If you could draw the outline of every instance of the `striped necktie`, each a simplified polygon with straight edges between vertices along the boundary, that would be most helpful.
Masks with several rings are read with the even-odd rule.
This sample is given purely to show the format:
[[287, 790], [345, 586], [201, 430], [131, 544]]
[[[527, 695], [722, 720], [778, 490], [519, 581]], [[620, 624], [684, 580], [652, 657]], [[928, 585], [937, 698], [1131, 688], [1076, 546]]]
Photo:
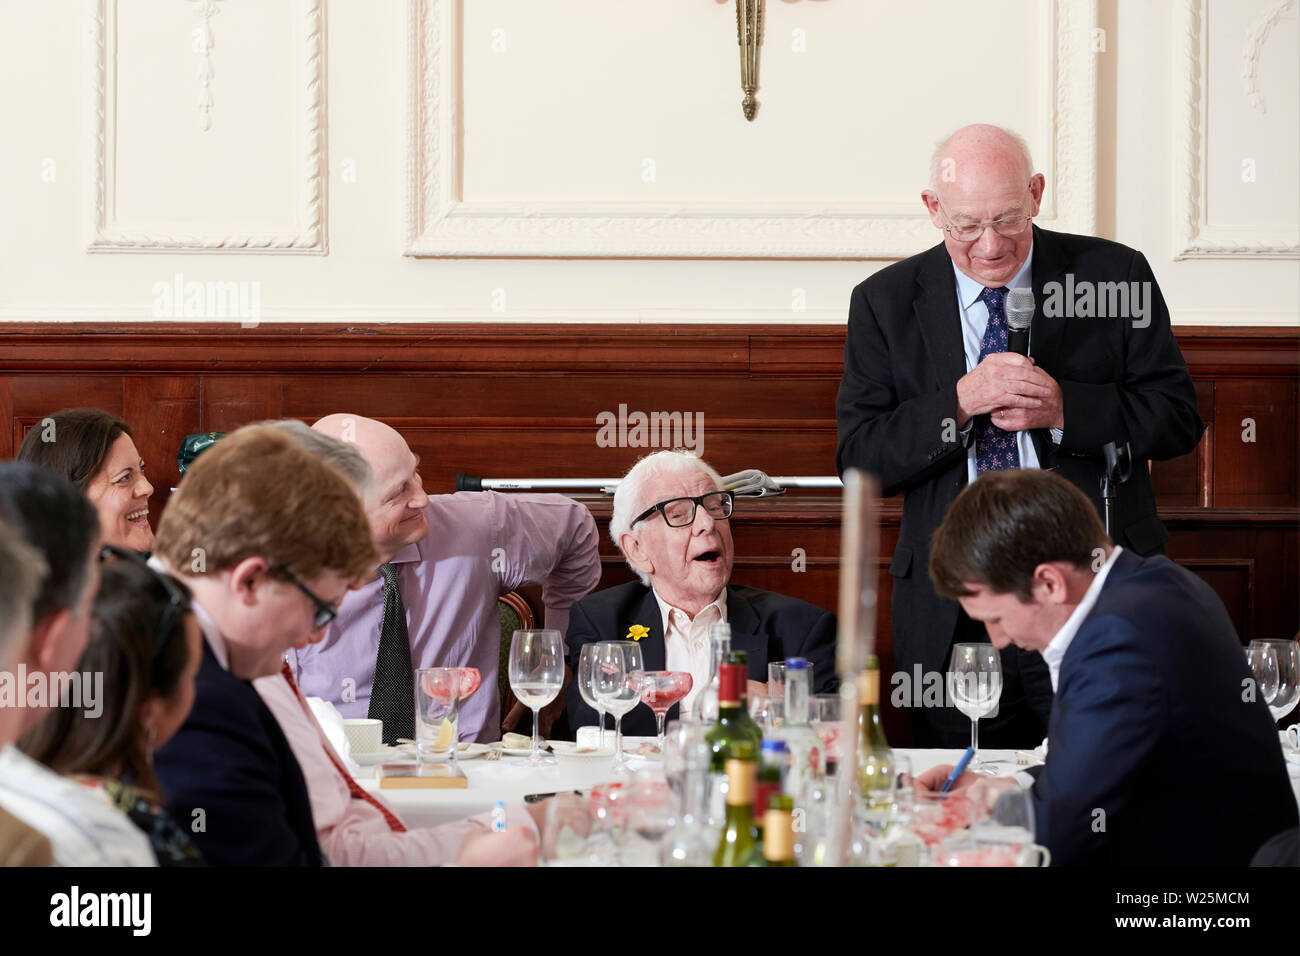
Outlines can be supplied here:
[[[353, 799], [360, 799], [369, 803], [380, 811], [391, 831], [399, 833], [408, 832], [406, 827], [399, 818], [360, 785], [347, 771], [326, 740], [322, 736], [322, 746], [327, 756], [339, 774], [343, 777]], [[290, 664], [285, 660], [282, 666], [281, 674], [289, 684], [299, 702], [315, 722], [315, 719], [306, 700], [302, 695], [293, 676]]]

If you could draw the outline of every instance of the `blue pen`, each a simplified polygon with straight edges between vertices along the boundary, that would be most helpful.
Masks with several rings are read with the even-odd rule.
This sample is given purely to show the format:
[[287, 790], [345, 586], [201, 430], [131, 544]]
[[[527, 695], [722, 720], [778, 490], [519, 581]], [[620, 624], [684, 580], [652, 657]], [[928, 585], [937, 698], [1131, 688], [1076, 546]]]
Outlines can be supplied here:
[[947, 793], [955, 783], [970, 761], [974, 753], [974, 747], [968, 747], [960, 761], [953, 769], [939, 792], [943, 793]]

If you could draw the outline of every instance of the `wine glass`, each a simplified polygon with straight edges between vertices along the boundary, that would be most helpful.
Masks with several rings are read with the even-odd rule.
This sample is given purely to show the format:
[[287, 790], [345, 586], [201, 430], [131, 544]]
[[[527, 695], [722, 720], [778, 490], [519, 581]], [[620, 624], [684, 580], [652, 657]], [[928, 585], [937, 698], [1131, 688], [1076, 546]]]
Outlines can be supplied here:
[[644, 671], [641, 683], [641, 702], [647, 705], [656, 716], [658, 747], [662, 755], [664, 747], [664, 730], [666, 715], [670, 708], [689, 693], [693, 684], [693, 678], [689, 672], [673, 671]]
[[958, 710], [971, 719], [971, 747], [974, 754], [968, 768], [975, 773], [996, 774], [996, 761], [982, 761], [978, 755], [978, 720], [992, 712], [996, 707], [1002, 690], [1002, 675], [999, 652], [991, 643], [963, 643], [954, 645], [947, 675], [948, 693]]
[[415, 727], [417, 760], [421, 762], [448, 757], [450, 762], [455, 763], [458, 746], [458, 723], [461, 682], [461, 669], [453, 667], [419, 668], [415, 674]]
[[1273, 698], [1267, 702], [1275, 722], [1279, 721], [1292, 711], [1300, 700], [1300, 644], [1293, 640], [1253, 640], [1250, 645], [1251, 649], [1260, 646], [1271, 648], [1274, 652], [1277, 664], [1277, 690]]
[[631, 641], [599, 642], [593, 674], [593, 685], [596, 696], [606, 711], [615, 716], [615, 744], [614, 771], [627, 772], [628, 768], [623, 753], [621, 725], [621, 717], [640, 703], [640, 686], [644, 668], [640, 645]]
[[605, 744], [604, 706], [596, 696], [594, 689], [594, 670], [599, 644], [592, 642], [582, 646], [579, 659], [577, 679], [581, 698], [598, 713], [599, 737], [598, 749], [603, 752]]
[[1255, 688], [1258, 696], [1266, 705], [1270, 705], [1275, 701], [1279, 684], [1278, 661], [1275, 649], [1261, 643], [1253, 644], [1245, 649], [1246, 657], [1255, 681]]
[[532, 766], [555, 763], [554, 758], [540, 754], [539, 726], [539, 710], [554, 700], [563, 686], [564, 674], [563, 641], [559, 630], [516, 630], [512, 636], [508, 668], [510, 686], [516, 697], [533, 711], [532, 741], [528, 763]]

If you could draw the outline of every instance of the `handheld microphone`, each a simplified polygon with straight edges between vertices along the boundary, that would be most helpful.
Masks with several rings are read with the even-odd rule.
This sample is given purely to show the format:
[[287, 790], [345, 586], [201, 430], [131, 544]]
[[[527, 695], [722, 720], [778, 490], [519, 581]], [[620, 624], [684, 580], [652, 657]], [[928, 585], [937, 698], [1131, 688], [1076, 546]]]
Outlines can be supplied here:
[[1035, 299], [1031, 289], [1012, 289], [1007, 294], [1004, 307], [1008, 326], [1008, 351], [1027, 356], [1029, 349], [1029, 332], [1035, 309]]

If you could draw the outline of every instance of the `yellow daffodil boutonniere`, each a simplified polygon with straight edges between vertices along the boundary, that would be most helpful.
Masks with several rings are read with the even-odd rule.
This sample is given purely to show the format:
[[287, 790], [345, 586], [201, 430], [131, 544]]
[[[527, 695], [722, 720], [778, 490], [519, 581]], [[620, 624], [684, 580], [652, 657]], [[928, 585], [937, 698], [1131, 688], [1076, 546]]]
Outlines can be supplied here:
[[640, 625], [634, 625], [630, 627], [626, 640], [640, 641], [643, 638], [649, 635], [650, 631], [648, 627]]

